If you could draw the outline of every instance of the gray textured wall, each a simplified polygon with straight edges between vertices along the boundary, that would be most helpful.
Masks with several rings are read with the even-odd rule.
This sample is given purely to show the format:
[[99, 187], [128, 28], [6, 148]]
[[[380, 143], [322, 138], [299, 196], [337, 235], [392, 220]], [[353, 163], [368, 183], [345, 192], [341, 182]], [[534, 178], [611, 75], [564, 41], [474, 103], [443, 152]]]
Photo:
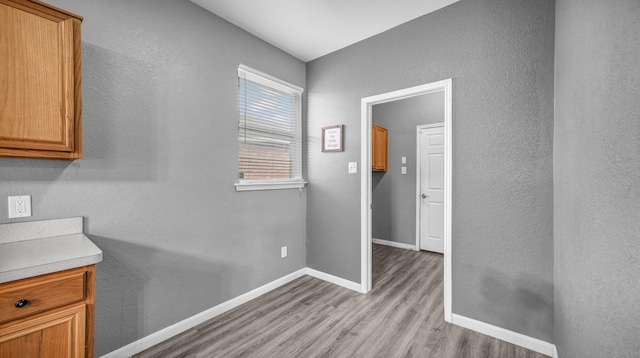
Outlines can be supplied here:
[[[84, 158], [73, 162], [11, 159], [0, 159], [0, 214], [0, 222], [6, 222], [6, 199], [8, 195], [31, 194], [33, 202], [33, 220], [77, 216], [86, 217], [86, 233], [104, 252], [104, 261], [97, 266], [96, 329], [96, 355], [101, 355], [305, 266], [305, 226], [306, 194], [297, 190], [236, 193], [233, 185], [237, 175], [237, 114], [236, 107], [237, 65], [242, 63], [305, 87], [305, 64], [187, 1], [108, 1], [50, 0], [52, 4], [84, 16], [83, 31]], [[279, 248], [288, 244], [290, 257], [282, 261]]]
[[640, 4], [637, 0], [599, 1], [557, 0], [557, 6], [554, 169], [555, 300], [555, 327], [557, 347], [561, 358], [606, 357], [638, 357], [640, 350], [640, 226], [640, 13]]
[[[552, 236], [553, 202], [552, 173], [554, 32], [554, 1], [464, 0], [307, 64], [308, 112], [308, 177], [307, 236], [307, 266], [357, 282], [360, 282], [360, 175], [347, 175], [347, 162], [360, 160], [360, 100], [364, 97], [453, 77], [453, 312], [548, 341], [553, 341], [553, 240]], [[345, 123], [345, 151], [340, 153], [321, 153], [320, 148], [320, 127]]]
[[[388, 147], [388, 172], [372, 172], [372, 200], [373, 204], [372, 219], [372, 234], [374, 238], [414, 245], [416, 241], [416, 172], [417, 168], [416, 159], [416, 126], [423, 124], [439, 123], [444, 121], [444, 92], [437, 92], [406, 99], [375, 105], [372, 110], [372, 122], [388, 129], [389, 138]], [[401, 174], [401, 166], [408, 168], [406, 174]], [[401, 163], [402, 156], [407, 158], [406, 165]]]

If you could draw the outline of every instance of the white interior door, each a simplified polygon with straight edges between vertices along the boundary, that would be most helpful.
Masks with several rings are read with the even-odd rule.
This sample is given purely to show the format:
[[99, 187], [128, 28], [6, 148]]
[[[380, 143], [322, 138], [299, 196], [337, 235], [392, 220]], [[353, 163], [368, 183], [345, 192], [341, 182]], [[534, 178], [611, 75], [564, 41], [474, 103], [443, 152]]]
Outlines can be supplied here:
[[420, 249], [442, 253], [444, 249], [444, 164], [445, 142], [444, 129], [442, 125], [436, 126], [418, 126], [419, 159], [418, 163], [419, 181], [418, 200], [420, 201], [419, 208], [419, 225]]

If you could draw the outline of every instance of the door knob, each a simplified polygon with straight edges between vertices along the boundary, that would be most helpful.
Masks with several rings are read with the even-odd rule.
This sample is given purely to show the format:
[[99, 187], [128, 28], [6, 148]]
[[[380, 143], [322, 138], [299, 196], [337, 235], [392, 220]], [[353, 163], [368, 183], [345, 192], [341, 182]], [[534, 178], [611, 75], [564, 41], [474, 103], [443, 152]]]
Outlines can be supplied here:
[[425, 194], [422, 194], [422, 198], [425, 199], [423, 198], [427, 198], [429, 197]]

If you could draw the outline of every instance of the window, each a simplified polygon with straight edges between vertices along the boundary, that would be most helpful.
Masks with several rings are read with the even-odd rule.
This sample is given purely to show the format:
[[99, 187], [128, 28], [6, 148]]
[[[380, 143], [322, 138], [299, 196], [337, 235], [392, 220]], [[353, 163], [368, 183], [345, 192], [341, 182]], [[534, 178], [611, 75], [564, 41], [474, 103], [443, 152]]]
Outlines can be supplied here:
[[237, 191], [252, 190], [302, 188], [305, 183], [302, 177], [302, 130], [301, 107], [302, 89], [240, 64], [238, 71], [238, 158], [239, 180], [236, 186]]

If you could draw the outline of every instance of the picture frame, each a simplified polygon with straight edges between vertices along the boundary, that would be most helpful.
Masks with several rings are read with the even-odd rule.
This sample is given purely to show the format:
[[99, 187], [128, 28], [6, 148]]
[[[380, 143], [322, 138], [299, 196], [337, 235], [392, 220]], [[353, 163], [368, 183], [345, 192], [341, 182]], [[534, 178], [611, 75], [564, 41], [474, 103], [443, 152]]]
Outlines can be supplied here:
[[336, 126], [322, 127], [322, 152], [342, 152], [344, 149], [343, 143], [344, 143], [343, 137], [344, 125], [334, 125]]

